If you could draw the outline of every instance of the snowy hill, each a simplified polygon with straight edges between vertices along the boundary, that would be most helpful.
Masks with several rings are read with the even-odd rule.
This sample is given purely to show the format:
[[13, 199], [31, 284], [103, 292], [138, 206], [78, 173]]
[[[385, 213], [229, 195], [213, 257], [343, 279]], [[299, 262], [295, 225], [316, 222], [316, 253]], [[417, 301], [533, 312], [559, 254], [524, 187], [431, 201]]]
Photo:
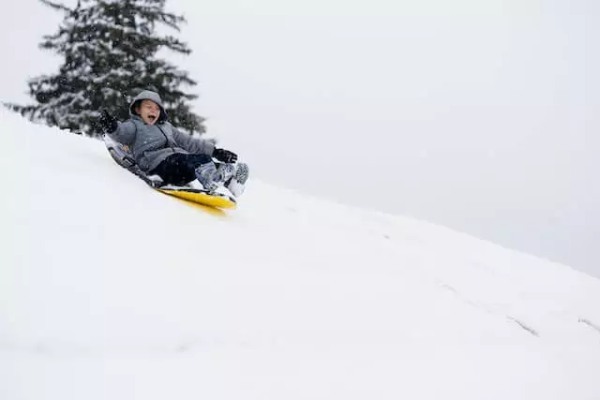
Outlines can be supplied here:
[[252, 178], [238, 210], [220, 216], [152, 191], [112, 162], [102, 143], [29, 123], [3, 110], [0, 114], [0, 177], [4, 185], [0, 199], [0, 400], [77, 399], [462, 399], [600, 399], [600, 281], [573, 270], [420, 221], [339, 205], [278, 188]]

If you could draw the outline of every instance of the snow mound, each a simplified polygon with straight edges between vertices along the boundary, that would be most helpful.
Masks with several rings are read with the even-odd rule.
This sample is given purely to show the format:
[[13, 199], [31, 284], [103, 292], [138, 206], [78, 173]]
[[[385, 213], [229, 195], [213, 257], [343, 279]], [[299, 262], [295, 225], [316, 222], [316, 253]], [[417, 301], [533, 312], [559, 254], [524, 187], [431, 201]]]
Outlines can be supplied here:
[[344, 206], [266, 184], [252, 176], [238, 210], [222, 214], [211, 213], [148, 189], [145, 184], [114, 164], [101, 142], [33, 124], [7, 111], [0, 111], [0, 178], [4, 184], [0, 205], [0, 399], [29, 399], [307, 399], [599, 399], [597, 376], [600, 366], [600, 282], [574, 270], [421, 221]]

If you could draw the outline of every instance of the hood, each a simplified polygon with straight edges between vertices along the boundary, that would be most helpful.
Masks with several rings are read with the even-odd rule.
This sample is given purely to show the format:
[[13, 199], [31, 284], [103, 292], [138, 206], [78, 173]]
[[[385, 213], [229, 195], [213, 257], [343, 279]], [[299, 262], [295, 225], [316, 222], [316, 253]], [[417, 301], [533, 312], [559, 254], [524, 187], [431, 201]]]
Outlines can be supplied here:
[[154, 102], [159, 106], [160, 110], [160, 114], [157, 123], [162, 123], [166, 121], [168, 117], [161, 100], [160, 96], [156, 92], [148, 90], [144, 90], [137, 95], [132, 101], [130, 105], [129, 111], [131, 116], [137, 115], [134, 110], [137, 105], [143, 100], [150, 100]]

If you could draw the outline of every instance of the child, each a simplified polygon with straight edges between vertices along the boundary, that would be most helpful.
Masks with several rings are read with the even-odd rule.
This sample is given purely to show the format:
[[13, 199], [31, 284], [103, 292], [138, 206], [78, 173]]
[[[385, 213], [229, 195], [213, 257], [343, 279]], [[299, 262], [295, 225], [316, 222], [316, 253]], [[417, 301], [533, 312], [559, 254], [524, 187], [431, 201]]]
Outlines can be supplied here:
[[[98, 121], [103, 130], [117, 141], [129, 147], [138, 166], [146, 175], [158, 175], [166, 184], [183, 185], [198, 179], [203, 188], [212, 192], [224, 185], [236, 198], [242, 194], [249, 173], [247, 165], [242, 163], [235, 164], [238, 156], [233, 152], [215, 147], [212, 141], [192, 137], [179, 131], [169, 123], [159, 95], [151, 90], [144, 90], [134, 98], [130, 106], [130, 120], [120, 123], [105, 110]], [[223, 163], [214, 164], [212, 157]]]

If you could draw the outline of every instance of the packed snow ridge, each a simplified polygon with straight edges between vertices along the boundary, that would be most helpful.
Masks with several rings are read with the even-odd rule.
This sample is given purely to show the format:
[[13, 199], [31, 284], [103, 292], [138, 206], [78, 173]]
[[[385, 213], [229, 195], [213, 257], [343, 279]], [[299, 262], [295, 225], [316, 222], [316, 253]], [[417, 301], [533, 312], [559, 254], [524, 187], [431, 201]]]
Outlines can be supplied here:
[[341, 205], [275, 187], [252, 177], [236, 211], [213, 213], [154, 191], [112, 161], [102, 142], [33, 124], [7, 111], [0, 111], [0, 175], [4, 189], [0, 201], [0, 398], [4, 400], [89, 399], [408, 399], [600, 399], [600, 281], [562, 265], [552, 263], [425, 222]]

